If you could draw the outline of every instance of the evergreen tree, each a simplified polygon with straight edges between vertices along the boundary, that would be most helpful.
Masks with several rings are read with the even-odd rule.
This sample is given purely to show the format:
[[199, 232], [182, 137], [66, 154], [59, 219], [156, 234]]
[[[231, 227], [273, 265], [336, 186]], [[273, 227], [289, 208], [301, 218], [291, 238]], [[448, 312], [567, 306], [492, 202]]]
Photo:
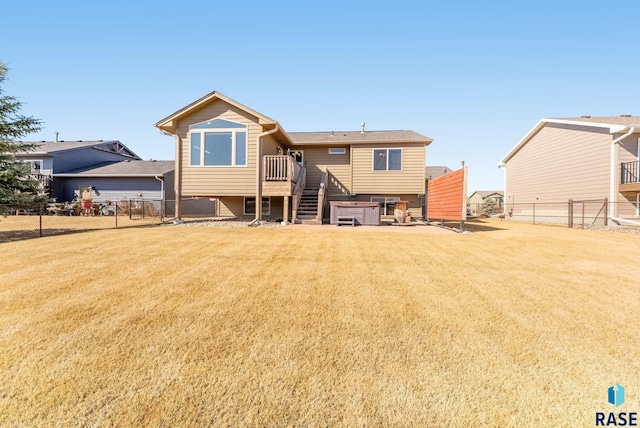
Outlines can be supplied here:
[[30, 172], [30, 165], [16, 161], [14, 155], [33, 151], [37, 145], [21, 143], [17, 140], [41, 129], [41, 122], [37, 119], [18, 114], [22, 104], [16, 97], [6, 95], [2, 88], [2, 83], [6, 80], [7, 66], [0, 61], [0, 204], [21, 204], [40, 201], [45, 198], [38, 195], [38, 182], [29, 178]]
[[481, 208], [481, 212], [483, 215], [490, 216], [496, 213], [498, 209], [498, 205], [494, 198], [486, 198], [482, 203]]

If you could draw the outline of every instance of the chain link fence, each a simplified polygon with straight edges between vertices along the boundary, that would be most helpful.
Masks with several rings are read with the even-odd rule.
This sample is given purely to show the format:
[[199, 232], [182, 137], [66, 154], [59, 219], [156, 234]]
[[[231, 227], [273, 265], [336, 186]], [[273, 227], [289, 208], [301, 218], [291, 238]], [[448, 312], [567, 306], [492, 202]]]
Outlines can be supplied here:
[[130, 199], [104, 204], [87, 204], [84, 208], [80, 202], [21, 205], [0, 205], [0, 242], [4, 242], [93, 230], [133, 227], [161, 224], [165, 218], [163, 202], [159, 200]]
[[617, 216], [624, 219], [635, 221], [640, 221], [640, 204], [626, 201], [611, 203], [606, 199], [586, 200], [570, 199], [563, 202], [506, 203], [503, 217], [507, 219], [535, 223], [556, 224], [565, 225], [572, 228], [584, 228], [609, 226], [612, 212], [617, 212]]

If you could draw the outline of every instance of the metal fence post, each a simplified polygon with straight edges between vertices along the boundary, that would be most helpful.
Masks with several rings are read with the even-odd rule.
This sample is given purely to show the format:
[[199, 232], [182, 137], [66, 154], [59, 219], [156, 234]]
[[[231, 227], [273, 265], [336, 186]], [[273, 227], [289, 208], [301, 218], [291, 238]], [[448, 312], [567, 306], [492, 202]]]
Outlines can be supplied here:
[[39, 208], [39, 237], [42, 237], [43, 235], [42, 222], [42, 218], [44, 209], [44, 205], [45, 204], [41, 203]]
[[582, 229], [584, 229], [585, 225], [585, 201], [582, 201]]
[[118, 203], [116, 200], [115, 205], [115, 227], [117, 230], [118, 226]]
[[573, 227], [573, 200], [571, 199], [569, 199], [568, 204], [568, 227], [571, 228]]
[[535, 225], [535, 205], [536, 205], [534, 201], [533, 206], [533, 225]]
[[604, 201], [604, 225], [607, 226], [608, 226], [608, 198], [605, 198]]

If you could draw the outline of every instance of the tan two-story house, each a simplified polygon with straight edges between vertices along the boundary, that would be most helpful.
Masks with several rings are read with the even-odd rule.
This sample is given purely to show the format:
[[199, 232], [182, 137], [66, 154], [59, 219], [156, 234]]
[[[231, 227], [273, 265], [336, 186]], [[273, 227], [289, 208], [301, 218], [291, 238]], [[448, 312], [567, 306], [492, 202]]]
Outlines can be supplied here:
[[161, 132], [175, 137], [176, 157], [175, 173], [176, 217], [182, 217], [181, 200], [191, 198], [208, 198], [218, 200], [216, 215], [233, 217], [250, 215], [256, 218], [269, 217], [298, 222], [321, 223], [327, 212], [327, 202], [332, 200], [380, 202], [382, 215], [392, 215], [395, 201], [406, 200], [414, 215], [422, 215], [425, 190], [425, 148], [434, 140], [412, 131], [366, 131], [363, 125], [360, 131], [286, 132], [278, 122], [217, 92], [212, 92], [156, 123]]
[[596, 201], [606, 201], [608, 219], [620, 223], [640, 224], [640, 171], [639, 167], [640, 143], [640, 117], [628, 115], [603, 117], [584, 116], [577, 118], [541, 119], [504, 157], [497, 165], [505, 170], [505, 191], [507, 208], [517, 211], [535, 202], [540, 206], [554, 202], [558, 202], [554, 210], [558, 211], [556, 218], [561, 218], [566, 212], [567, 200]]

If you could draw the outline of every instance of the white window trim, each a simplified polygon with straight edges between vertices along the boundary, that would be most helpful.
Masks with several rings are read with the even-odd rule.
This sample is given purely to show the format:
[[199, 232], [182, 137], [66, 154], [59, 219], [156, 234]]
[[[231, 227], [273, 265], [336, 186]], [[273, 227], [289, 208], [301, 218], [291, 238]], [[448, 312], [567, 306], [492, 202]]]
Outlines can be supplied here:
[[[402, 172], [404, 163], [403, 160], [403, 148], [394, 147], [389, 147], [385, 148], [382, 147], [378, 148], [371, 148], [372, 160], [372, 171], [377, 173], [378, 172]], [[375, 150], [387, 150], [387, 169], [383, 170], [375, 170]], [[401, 168], [398, 170], [392, 170], [388, 169], [389, 167], [389, 150], [400, 150], [400, 158]]]
[[346, 154], [346, 148], [328, 148], [328, 154], [331, 155], [342, 155]]
[[295, 161], [295, 152], [296, 152], [300, 153], [301, 157], [301, 162], [296, 162], [301, 166], [305, 166], [305, 161], [304, 150], [290, 150], [290, 154], [294, 159]]
[[36, 162], [40, 162], [41, 168], [39, 174], [44, 174], [43, 170], [44, 171], [48, 171], [44, 169], [44, 160], [42, 159], [23, 159], [18, 161], [30, 165], [30, 171], [32, 174], [35, 173], [34, 164]]
[[[270, 216], [271, 201], [271, 197], [262, 197], [263, 201], [262, 208], [263, 206], [263, 211], [262, 215]], [[255, 213], [247, 213], [246, 210], [246, 200], [249, 199], [257, 199], [254, 197], [243, 197], [243, 215], [255, 215]], [[269, 208], [265, 213], [264, 208], [264, 199], [268, 199], [268, 208]]]
[[[245, 128], [200, 128], [193, 130], [189, 130], [189, 144], [188, 163], [189, 167], [198, 168], [244, 168], [248, 167], [249, 161], [249, 137], [248, 126], [242, 123], [218, 117], [193, 125], [213, 121], [217, 119], [224, 120], [228, 122], [236, 123], [243, 126]], [[232, 161], [231, 165], [204, 165], [205, 153], [205, 133], [224, 133], [231, 133], [232, 137]], [[236, 159], [237, 155], [236, 150], [236, 133], [243, 132], [246, 134], [245, 153], [246, 165], [236, 165]], [[191, 139], [191, 134], [201, 134], [200, 141], [201, 146], [200, 151], [200, 165], [191, 165], [191, 152], [192, 148]]]

